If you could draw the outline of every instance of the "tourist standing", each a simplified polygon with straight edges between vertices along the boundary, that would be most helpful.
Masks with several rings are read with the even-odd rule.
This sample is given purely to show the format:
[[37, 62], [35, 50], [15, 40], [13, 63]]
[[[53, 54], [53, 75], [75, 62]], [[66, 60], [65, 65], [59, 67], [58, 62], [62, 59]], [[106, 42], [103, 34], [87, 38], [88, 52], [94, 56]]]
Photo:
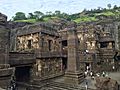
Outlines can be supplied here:
[[86, 81], [85, 85], [85, 89], [88, 90], [88, 82]]

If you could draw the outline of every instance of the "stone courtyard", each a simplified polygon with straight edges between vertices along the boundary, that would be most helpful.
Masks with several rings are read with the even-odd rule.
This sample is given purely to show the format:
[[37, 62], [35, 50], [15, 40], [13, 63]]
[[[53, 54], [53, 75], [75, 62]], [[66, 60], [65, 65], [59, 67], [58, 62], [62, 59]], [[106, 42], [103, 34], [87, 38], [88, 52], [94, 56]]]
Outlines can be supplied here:
[[[56, 79], [52, 80], [51, 79], [48, 83], [48, 85], [46, 85], [43, 87], [41, 87], [43, 88], [39, 90], [86, 90], [85, 86], [86, 84], [84, 83], [88, 82], [88, 90], [98, 90], [95, 85], [96, 84], [96, 80], [94, 79], [95, 80], [91, 79], [90, 75], [89, 77], [88, 75], [80, 85], [69, 85], [65, 83], [64, 82], [64, 77], [62, 76], [58, 77]], [[109, 72], [108, 76], [106, 77], [110, 77], [112, 79], [116, 80], [120, 86], [120, 72]], [[22, 86], [17, 89], [19, 90], [26, 90], [26, 87], [24, 86]], [[118, 89], [119, 90], [120, 90], [120, 88]]]

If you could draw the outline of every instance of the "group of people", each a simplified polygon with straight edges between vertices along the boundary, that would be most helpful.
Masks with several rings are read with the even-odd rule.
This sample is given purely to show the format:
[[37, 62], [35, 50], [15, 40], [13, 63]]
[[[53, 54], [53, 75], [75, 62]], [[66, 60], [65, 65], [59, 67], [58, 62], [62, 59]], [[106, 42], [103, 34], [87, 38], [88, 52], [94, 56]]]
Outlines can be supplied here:
[[[84, 73], [84, 77], [90, 76], [92, 80], [93, 79], [94, 81], [94, 72], [92, 71], [91, 70], [89, 66], [88, 67], [87, 65], [86, 70]], [[85, 84], [85, 89], [88, 90], [88, 83], [87, 78]]]
[[100, 77], [100, 76], [104, 77], [108, 77], [109, 74], [104, 71], [101, 73], [97, 73], [96, 76]]
[[84, 73], [85, 77], [88, 76], [92, 76], [90, 77], [94, 79], [94, 74], [92, 70], [91, 72], [90, 66], [86, 66], [86, 71]]
[[93, 80], [94, 78], [94, 73], [91, 71], [85, 71], [84, 74], [85, 77], [90, 76]]

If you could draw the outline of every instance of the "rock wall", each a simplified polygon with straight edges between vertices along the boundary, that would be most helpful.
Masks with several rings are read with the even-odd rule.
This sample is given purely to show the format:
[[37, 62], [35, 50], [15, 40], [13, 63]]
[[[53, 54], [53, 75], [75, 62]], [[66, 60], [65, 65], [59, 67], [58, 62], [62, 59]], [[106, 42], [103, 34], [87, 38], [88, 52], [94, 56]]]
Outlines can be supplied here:
[[9, 40], [10, 42], [9, 38], [10, 40], [9, 34], [10, 36], [10, 31], [11, 30], [7, 29], [7, 16], [5, 16], [5, 15], [0, 13], [0, 87], [5, 88], [6, 90], [7, 86], [9, 86], [11, 79], [11, 75], [12, 75], [14, 70], [12, 69], [14, 68], [10, 68], [9, 61]]
[[8, 58], [9, 60], [8, 56], [9, 50], [9, 30], [7, 29], [6, 28], [7, 17], [4, 15], [0, 13], [0, 64], [4, 64], [8, 63]]

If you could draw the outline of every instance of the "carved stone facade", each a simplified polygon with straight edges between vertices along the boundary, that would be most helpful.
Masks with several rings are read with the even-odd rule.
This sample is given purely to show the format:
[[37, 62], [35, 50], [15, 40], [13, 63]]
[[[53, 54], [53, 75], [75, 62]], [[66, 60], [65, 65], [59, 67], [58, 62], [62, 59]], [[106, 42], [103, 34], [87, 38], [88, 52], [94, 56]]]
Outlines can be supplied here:
[[62, 70], [63, 72], [62, 67], [62, 59], [60, 58], [50, 58], [46, 59], [38, 59], [36, 60], [36, 64], [34, 64], [34, 66], [33, 71], [34, 69], [33, 73], [34, 71], [34, 76], [33, 76], [36, 80], [36, 78], [40, 80], [42, 80], [55, 77], [61, 75], [63, 73]]
[[[80, 52], [80, 56], [82, 57], [84, 57], [80, 60], [83, 65], [83, 63], [85, 64], [84, 67], [85, 67], [84, 70], [86, 70], [86, 67], [89, 66], [92, 71], [96, 72], [100, 72], [99, 67], [101, 67], [101, 71], [103, 70], [107, 71], [110, 71], [113, 68], [110, 66], [114, 66], [111, 64], [114, 60], [114, 56], [116, 51], [115, 48], [115, 41], [112, 36], [113, 36], [113, 33], [108, 32], [107, 30], [103, 30], [102, 26], [100, 25], [96, 25], [96, 23], [92, 24], [88, 23], [89, 24], [84, 24], [77, 27], [78, 31], [78, 35], [80, 48], [79, 47]], [[103, 67], [106, 62], [107, 61], [107, 66], [109, 66], [107, 67], [104, 67]], [[108, 68], [109, 67], [110, 69], [108, 70]]]
[[[37, 24], [29, 25], [27, 26], [15, 29], [12, 31], [10, 32], [12, 33], [17, 32], [11, 37], [16, 37], [12, 39], [11, 38], [11, 42], [14, 40], [15, 40], [14, 43], [11, 43], [11, 51], [12, 50], [13, 50], [11, 54], [14, 52], [19, 52], [22, 58], [22, 53], [26, 53], [25, 52], [29, 53], [33, 53], [34, 55], [34, 57], [32, 58], [27, 58], [27, 56], [24, 56], [24, 58], [29, 59], [27, 60], [31, 59], [35, 61], [32, 65], [32, 67], [30, 73], [31, 75], [29, 76], [33, 79], [30, 80], [35, 82], [37, 81], [35, 80], [40, 81], [62, 75], [63, 73], [62, 59], [61, 54], [61, 50], [60, 37], [57, 31], [58, 30], [56, 30], [45, 23], [39, 23]], [[13, 60], [12, 58], [13, 54], [11, 57], [11, 60]], [[26, 59], [21, 59], [24, 60]], [[27, 31], [24, 31], [25, 30]]]
[[17, 44], [16, 42], [17, 46], [16, 44], [17, 47], [18, 52], [19, 51], [31, 49], [38, 49], [39, 47], [39, 33], [35, 33], [33, 34], [25, 35], [21, 36], [17, 36]]
[[[21, 70], [22, 76], [23, 74], [22, 70], [27, 69], [29, 73], [25, 75], [30, 77], [34, 84], [38, 81], [40, 82], [45, 80], [49, 80], [50, 78], [54, 78], [61, 75], [65, 75], [67, 82], [72, 81], [72, 79], [74, 79], [72, 83], [79, 84], [83, 79], [83, 75], [82, 73], [87, 70], [87, 66], [89, 69], [89, 71], [99, 72], [104, 71], [110, 71], [114, 68], [117, 69], [116, 65], [117, 61], [114, 60], [114, 56], [116, 51], [120, 49], [119, 39], [120, 37], [119, 33], [120, 27], [120, 22], [116, 20], [109, 20], [103, 21], [103, 20], [96, 22], [90, 22], [77, 24], [73, 22], [64, 21], [66, 22], [64, 23], [50, 23], [44, 22], [33, 24], [28, 25], [10, 30], [6, 29], [7, 17], [4, 15], [0, 13], [0, 58], [0, 64], [4, 64], [16, 68], [16, 70]], [[68, 28], [73, 31], [69, 31], [67, 30]], [[73, 29], [77, 30], [74, 33]], [[24, 75], [27, 72], [25, 71]], [[40, 83], [36, 83], [39, 84], [40, 86]], [[19, 77], [19, 72], [18, 75]], [[17, 75], [16, 76], [18, 79]]]
[[[80, 62], [80, 66], [83, 71], [84, 71], [88, 68], [85, 67], [89, 66], [91, 71], [98, 72], [105, 70], [106, 71], [111, 71], [112, 69], [112, 67], [117, 67], [116, 64], [117, 63], [114, 59], [114, 57], [116, 50], [119, 50], [118, 43], [119, 41], [118, 36], [119, 36], [118, 32], [118, 28], [120, 23], [117, 20], [113, 25], [111, 20], [109, 20], [105, 22], [102, 21], [98, 22], [94, 22], [82, 23], [78, 25], [77, 24], [76, 30], [77, 28], [77, 33], [79, 41], [79, 50]], [[66, 34], [67, 30], [62, 30], [61, 29], [60, 34], [63, 38], [63, 41], [67, 40], [68, 35]], [[108, 65], [106, 66], [108, 67], [104, 67], [104, 64]], [[67, 50], [67, 45], [66, 48]], [[63, 50], [64, 52], [64, 47]], [[63, 33], [65, 34], [62, 34]]]

